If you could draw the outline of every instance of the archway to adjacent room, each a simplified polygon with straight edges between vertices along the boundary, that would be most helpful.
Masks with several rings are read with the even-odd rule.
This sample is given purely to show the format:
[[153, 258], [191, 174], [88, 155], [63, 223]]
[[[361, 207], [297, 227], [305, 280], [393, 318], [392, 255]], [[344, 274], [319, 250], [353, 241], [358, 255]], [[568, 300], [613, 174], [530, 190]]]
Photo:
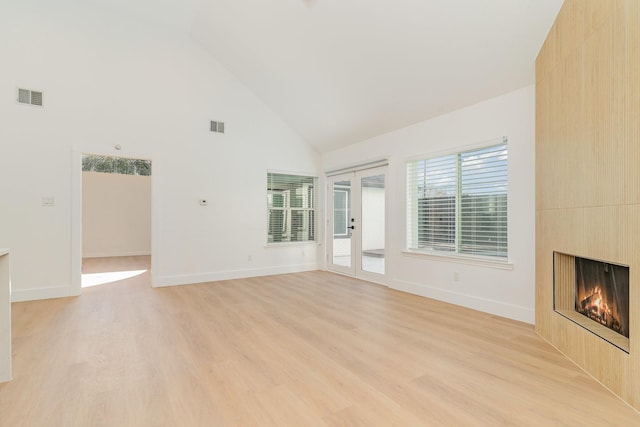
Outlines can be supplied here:
[[83, 288], [119, 283], [137, 276], [151, 282], [150, 275], [153, 251], [152, 244], [152, 225], [154, 200], [152, 186], [152, 161], [141, 157], [121, 157], [108, 154], [96, 154], [86, 150], [74, 152], [73, 172], [72, 233], [72, 285], [75, 294], [80, 294]]

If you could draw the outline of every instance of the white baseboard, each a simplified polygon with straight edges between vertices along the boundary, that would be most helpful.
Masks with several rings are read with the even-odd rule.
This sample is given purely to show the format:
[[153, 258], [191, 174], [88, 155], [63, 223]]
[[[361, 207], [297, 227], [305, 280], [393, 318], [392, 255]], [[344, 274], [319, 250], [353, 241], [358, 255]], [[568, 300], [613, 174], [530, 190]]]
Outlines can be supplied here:
[[302, 264], [250, 269], [229, 270], [197, 274], [193, 274], [166, 276], [158, 277], [153, 286], [156, 287], [161, 287], [192, 284], [245, 278], [283, 274], [318, 270], [317, 263], [309, 263], [307, 264]]
[[[199, 274], [180, 275], [159, 277], [157, 281], [153, 286], [158, 287], [193, 284], [198, 283], [254, 277], [310, 271], [318, 270], [317, 263], [310, 263], [308, 264], [303, 264], [253, 269], [231, 270]], [[12, 289], [11, 296], [11, 302], [19, 302], [75, 296], [80, 295], [69, 285], [64, 286], [53, 286], [44, 288], [28, 289]]]
[[389, 285], [391, 288], [402, 291], [469, 308], [491, 314], [531, 324], [535, 324], [535, 309], [506, 303], [465, 294], [458, 293], [418, 283], [399, 280], [392, 280]]
[[136, 256], [150, 256], [152, 252], [148, 251], [134, 251], [130, 252], [103, 252], [83, 254], [83, 258], [101, 258], [113, 257]]
[[28, 289], [23, 290], [17, 289], [12, 289], [11, 294], [11, 302], [19, 302], [39, 300], [55, 298], [59, 298], [73, 296], [78, 296], [77, 292], [75, 292], [69, 284], [65, 286], [56, 286], [44, 288]]

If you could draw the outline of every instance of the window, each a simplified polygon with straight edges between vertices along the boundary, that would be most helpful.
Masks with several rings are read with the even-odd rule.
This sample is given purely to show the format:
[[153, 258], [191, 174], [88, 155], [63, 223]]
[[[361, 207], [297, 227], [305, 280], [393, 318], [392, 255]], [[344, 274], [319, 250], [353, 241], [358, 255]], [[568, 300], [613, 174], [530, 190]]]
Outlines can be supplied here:
[[102, 155], [83, 155], [82, 164], [82, 170], [86, 172], [97, 172], [149, 176], [151, 175], [151, 161], [149, 160], [114, 157]]
[[272, 173], [268, 173], [267, 180], [268, 222], [268, 243], [315, 241], [315, 177]]
[[411, 161], [407, 166], [407, 187], [408, 191], [407, 206], [407, 245], [410, 250], [507, 258], [507, 164], [508, 154], [506, 137], [501, 144], [456, 153], [448, 155]]

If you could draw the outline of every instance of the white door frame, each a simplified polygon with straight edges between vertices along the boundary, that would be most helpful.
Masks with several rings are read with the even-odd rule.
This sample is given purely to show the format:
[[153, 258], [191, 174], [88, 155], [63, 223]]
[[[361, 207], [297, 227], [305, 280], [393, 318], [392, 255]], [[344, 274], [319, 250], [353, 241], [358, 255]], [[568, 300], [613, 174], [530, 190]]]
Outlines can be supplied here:
[[[362, 196], [361, 181], [363, 177], [383, 174], [385, 178], [385, 252], [388, 246], [388, 202], [389, 198], [388, 191], [388, 166], [382, 166], [357, 171], [353, 171], [337, 175], [327, 176], [327, 213], [328, 217], [326, 237], [327, 245], [327, 269], [334, 272], [364, 279], [372, 282], [387, 285], [388, 270], [386, 263], [388, 257], [385, 253], [385, 274], [380, 274], [363, 270], [362, 261]], [[334, 228], [334, 182], [351, 179], [350, 194], [351, 213], [347, 219], [349, 227], [354, 227], [351, 231], [351, 258], [349, 267], [333, 264]]]
[[156, 287], [158, 276], [156, 265], [159, 258], [159, 192], [158, 188], [159, 162], [147, 153], [133, 153], [129, 152], [121, 153], [108, 152], [104, 150], [98, 150], [94, 147], [88, 146], [73, 146], [72, 152], [71, 166], [72, 170], [71, 207], [71, 284], [70, 295], [81, 295], [82, 287], [82, 228], [83, 224], [82, 217], [82, 154], [94, 154], [115, 157], [122, 157], [152, 160], [151, 186], [151, 287]]

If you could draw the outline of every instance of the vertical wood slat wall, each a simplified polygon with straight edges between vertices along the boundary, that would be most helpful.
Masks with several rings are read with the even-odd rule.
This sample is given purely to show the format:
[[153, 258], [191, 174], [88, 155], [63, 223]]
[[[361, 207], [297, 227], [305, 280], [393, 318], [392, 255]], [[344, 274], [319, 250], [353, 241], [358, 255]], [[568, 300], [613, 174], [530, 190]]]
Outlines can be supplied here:
[[[566, 0], [536, 60], [536, 332], [632, 406], [640, 411], [640, 111], [640, 0]], [[554, 251], [630, 266], [630, 333], [628, 354], [582, 328], [554, 311], [553, 270]]]
[[554, 280], [555, 284], [554, 288], [555, 296], [555, 310], [565, 310], [570, 311], [574, 309], [575, 305], [575, 257], [573, 256], [556, 252], [554, 255]]

